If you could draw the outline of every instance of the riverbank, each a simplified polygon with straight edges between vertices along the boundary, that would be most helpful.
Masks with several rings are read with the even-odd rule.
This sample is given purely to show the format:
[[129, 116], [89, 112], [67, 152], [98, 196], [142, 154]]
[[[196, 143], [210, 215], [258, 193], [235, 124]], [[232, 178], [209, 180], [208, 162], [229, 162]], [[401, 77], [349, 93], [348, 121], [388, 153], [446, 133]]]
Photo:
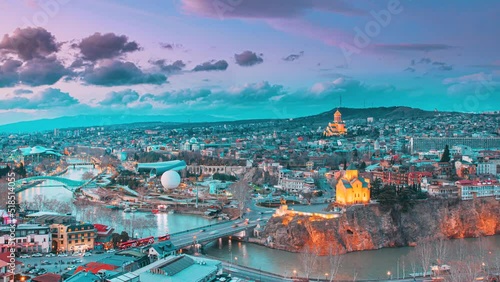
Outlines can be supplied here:
[[406, 214], [394, 209], [383, 211], [378, 204], [363, 206], [352, 206], [343, 214], [337, 218], [328, 219], [323, 217], [288, 214], [281, 216], [273, 216], [266, 225], [261, 238], [271, 239], [265, 245], [271, 248], [293, 252], [301, 252], [311, 247], [318, 248], [320, 255], [326, 255], [329, 249], [333, 249], [340, 254], [357, 251], [372, 250], [390, 247], [414, 246], [420, 239], [434, 237], [440, 234], [447, 238], [474, 238], [500, 234], [500, 205], [498, 200], [485, 198], [472, 201], [446, 200], [440, 200], [432, 199], [416, 203], [412, 210]]

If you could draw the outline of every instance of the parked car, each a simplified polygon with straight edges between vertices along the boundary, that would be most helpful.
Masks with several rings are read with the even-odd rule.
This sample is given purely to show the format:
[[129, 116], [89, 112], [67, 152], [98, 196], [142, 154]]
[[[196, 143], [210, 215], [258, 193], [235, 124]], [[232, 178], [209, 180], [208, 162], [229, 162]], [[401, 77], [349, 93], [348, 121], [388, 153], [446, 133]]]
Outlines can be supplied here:
[[102, 254], [105, 252], [103, 251], [95, 251], [95, 254]]
[[30, 258], [30, 255], [26, 254], [22, 254], [24, 255], [20, 255], [19, 258]]
[[53, 257], [57, 256], [53, 253], [49, 253], [44, 256], [46, 257]]
[[77, 267], [73, 265], [69, 266], [65, 269], [68, 270], [73, 270]]
[[61, 253], [56, 256], [61, 257], [66, 257], [69, 255], [65, 253]]
[[85, 257], [92, 256], [92, 253], [86, 252], [86, 254], [85, 252], [83, 256]]
[[37, 275], [41, 275], [47, 273], [47, 270], [43, 268], [39, 269], [36, 273]]
[[41, 257], [44, 255], [40, 253], [36, 253], [31, 255], [33, 256], [31, 257]]
[[116, 251], [114, 249], [110, 249], [105, 252], [110, 253], [112, 253]]

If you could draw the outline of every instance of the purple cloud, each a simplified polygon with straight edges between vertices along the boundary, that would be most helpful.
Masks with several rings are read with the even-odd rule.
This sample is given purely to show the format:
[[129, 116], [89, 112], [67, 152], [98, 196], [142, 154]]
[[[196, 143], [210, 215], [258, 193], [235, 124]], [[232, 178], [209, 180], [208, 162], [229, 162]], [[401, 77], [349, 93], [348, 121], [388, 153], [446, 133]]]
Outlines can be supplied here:
[[235, 54], [234, 56], [237, 64], [241, 66], [252, 66], [258, 64], [263, 63], [263, 59], [254, 52], [248, 50], [246, 51], [245, 51], [240, 54]]
[[283, 59], [284, 61], [288, 61], [289, 62], [297, 60], [304, 55], [304, 51], [301, 51], [297, 54], [291, 54], [284, 58]]
[[123, 54], [140, 50], [139, 45], [134, 41], [129, 41], [127, 36], [123, 35], [119, 36], [113, 33], [109, 33], [103, 34], [97, 32], [92, 35], [83, 39], [79, 44], [75, 45], [80, 49], [81, 53], [86, 60], [95, 61], [101, 59], [108, 59], [117, 57], [123, 55]]
[[17, 28], [11, 36], [6, 33], [0, 43], [0, 53], [8, 53], [17, 55], [21, 60], [31, 60], [35, 58], [41, 58], [50, 55], [59, 50], [59, 46], [54, 36], [42, 27], [34, 28], [29, 27], [23, 29]]
[[192, 71], [196, 72], [203, 71], [223, 71], [227, 69], [228, 68], [228, 64], [227, 61], [223, 60], [216, 61], [212, 60], [213, 61], [206, 62], [202, 64], [196, 66]]
[[22, 66], [22, 62], [17, 60], [8, 59], [1, 65], [0, 66], [0, 88], [4, 87], [8, 87], [16, 85], [19, 81], [18, 68]]
[[67, 69], [59, 62], [55, 56], [44, 58], [38, 58], [31, 60], [27, 62], [20, 68], [19, 75], [19, 79], [21, 83], [30, 86], [51, 85], [55, 83], [60, 80], [63, 76], [72, 75], [73, 73]]
[[167, 79], [165, 75], [161, 74], [153, 74], [145, 73], [134, 64], [130, 62], [125, 62], [113, 60], [109, 61], [106, 61], [102, 63], [97, 67], [88, 68], [81, 76], [86, 83], [95, 85], [106, 86], [132, 85], [141, 84], [154, 84], [158, 85], [166, 83]]
[[150, 63], [160, 68], [161, 71], [168, 73], [177, 73], [181, 71], [186, 65], [182, 60], [178, 60], [172, 63], [173, 64], [169, 64], [163, 59], [160, 60], [150, 61]]

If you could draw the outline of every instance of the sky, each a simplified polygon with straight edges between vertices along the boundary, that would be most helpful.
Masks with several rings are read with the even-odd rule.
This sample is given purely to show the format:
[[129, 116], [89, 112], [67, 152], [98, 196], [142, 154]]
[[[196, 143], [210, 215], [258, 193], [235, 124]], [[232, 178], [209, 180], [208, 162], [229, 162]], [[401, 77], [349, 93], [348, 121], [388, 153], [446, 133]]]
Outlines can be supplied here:
[[476, 1], [458, 0], [435, 1], [389, 0], [374, 1], [318, 0], [166, 0], [135, 1], [123, 0], [1, 0], [0, 5], [0, 124], [45, 118], [80, 115], [177, 115], [229, 119], [272, 118], [289, 118], [317, 114], [340, 106], [347, 107], [411, 106], [429, 110], [475, 112], [500, 110], [500, 16], [500, 2], [493, 0]]

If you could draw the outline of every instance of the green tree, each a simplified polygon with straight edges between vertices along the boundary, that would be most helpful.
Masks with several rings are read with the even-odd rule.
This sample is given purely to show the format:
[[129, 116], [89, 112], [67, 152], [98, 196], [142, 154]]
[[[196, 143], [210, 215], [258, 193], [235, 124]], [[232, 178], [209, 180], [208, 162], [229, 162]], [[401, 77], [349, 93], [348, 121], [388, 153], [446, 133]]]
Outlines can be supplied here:
[[444, 151], [441, 157], [440, 163], [441, 162], [450, 162], [450, 157], [449, 146], [447, 145], [445, 145]]
[[380, 178], [376, 178], [373, 182], [371, 186], [371, 198], [376, 199], [377, 199], [381, 191], [382, 183], [381, 179]]
[[385, 186], [378, 198], [378, 201], [380, 205], [383, 210], [388, 210], [392, 208], [398, 201], [398, 199], [396, 191], [394, 187], [392, 186]]

